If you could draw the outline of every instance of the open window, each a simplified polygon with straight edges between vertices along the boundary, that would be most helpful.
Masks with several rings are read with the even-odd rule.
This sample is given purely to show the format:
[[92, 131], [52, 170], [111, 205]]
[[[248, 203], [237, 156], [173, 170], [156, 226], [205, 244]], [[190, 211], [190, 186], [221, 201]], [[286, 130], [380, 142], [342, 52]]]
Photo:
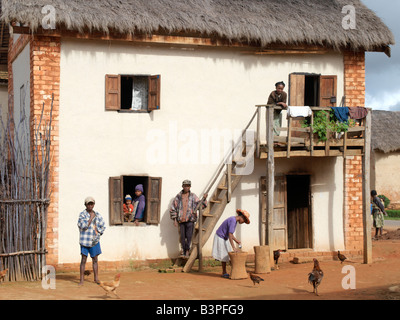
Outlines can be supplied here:
[[[324, 75], [309, 73], [293, 73], [289, 75], [289, 106], [299, 106], [322, 107], [335, 107], [337, 100], [337, 75]], [[292, 119], [292, 127], [301, 127], [304, 120]], [[306, 134], [294, 131], [291, 137], [304, 137]]]
[[337, 100], [337, 75], [326, 75], [302, 73], [292, 73], [289, 77], [289, 106], [331, 107], [336, 106]]
[[142, 184], [143, 186], [146, 205], [145, 205], [143, 221], [147, 224], [158, 225], [160, 221], [160, 214], [161, 192], [162, 178], [156, 177], [151, 177], [143, 175], [124, 175], [116, 177], [109, 177], [109, 191], [110, 225], [135, 225], [131, 222], [124, 222], [123, 205], [125, 196], [128, 194], [134, 197], [135, 193], [135, 188], [138, 184]]
[[108, 110], [132, 112], [149, 112], [160, 109], [160, 95], [161, 75], [106, 75], [105, 82], [105, 86], [106, 90], [105, 95], [105, 109]]

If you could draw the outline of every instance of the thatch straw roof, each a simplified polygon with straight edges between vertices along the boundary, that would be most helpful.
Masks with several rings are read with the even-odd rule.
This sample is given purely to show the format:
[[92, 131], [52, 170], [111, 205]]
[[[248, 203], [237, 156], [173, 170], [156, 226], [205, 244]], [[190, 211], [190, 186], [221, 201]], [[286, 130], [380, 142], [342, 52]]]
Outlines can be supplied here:
[[379, 151], [386, 153], [400, 151], [400, 112], [393, 112], [387, 111], [373, 110], [372, 115], [372, 139], [371, 143], [372, 147], [372, 150]]
[[[272, 43], [288, 44], [293, 45], [299, 44], [322, 45], [338, 49], [348, 47], [370, 51], [381, 50], [394, 42], [394, 37], [386, 25], [369, 9], [358, 0], [214, 0], [3, 0], [3, 19], [7, 22], [15, 21], [27, 24], [34, 30], [39, 27], [44, 16], [41, 11], [45, 5], [53, 5], [56, 11], [58, 25], [73, 30], [97, 30], [109, 33], [110, 29], [122, 33], [136, 33], [153, 34], [161, 31], [168, 33], [188, 33], [221, 38], [248, 43], [256, 43], [263, 47]], [[352, 4], [356, 7], [357, 30], [343, 30], [342, 21], [346, 14], [342, 14], [342, 7]]]

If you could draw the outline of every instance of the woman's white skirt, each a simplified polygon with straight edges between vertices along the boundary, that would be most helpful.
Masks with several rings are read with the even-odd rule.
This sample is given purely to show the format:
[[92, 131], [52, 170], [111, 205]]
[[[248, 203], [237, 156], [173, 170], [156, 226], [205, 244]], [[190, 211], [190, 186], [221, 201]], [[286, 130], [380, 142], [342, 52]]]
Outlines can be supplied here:
[[216, 234], [215, 233], [213, 244], [212, 254], [213, 258], [219, 261], [223, 262], [227, 262], [230, 260], [228, 252], [232, 252], [233, 250], [229, 240], [225, 240], [221, 238]]

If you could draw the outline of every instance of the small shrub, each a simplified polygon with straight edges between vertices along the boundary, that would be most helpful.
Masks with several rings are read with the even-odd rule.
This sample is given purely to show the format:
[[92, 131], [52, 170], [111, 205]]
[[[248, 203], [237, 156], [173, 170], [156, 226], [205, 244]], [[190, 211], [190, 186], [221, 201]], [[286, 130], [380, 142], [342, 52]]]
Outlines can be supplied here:
[[400, 210], [387, 210], [386, 213], [387, 213], [389, 217], [394, 218], [400, 218]]
[[388, 207], [390, 203], [390, 199], [389, 199], [384, 195], [378, 195], [378, 197], [384, 201], [384, 207], [386, 208]]

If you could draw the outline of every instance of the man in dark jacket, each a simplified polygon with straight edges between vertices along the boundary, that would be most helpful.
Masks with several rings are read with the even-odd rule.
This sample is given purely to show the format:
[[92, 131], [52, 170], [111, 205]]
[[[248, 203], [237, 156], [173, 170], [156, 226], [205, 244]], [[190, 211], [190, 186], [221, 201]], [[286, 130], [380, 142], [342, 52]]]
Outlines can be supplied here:
[[195, 194], [190, 191], [191, 185], [191, 180], [184, 180], [182, 184], [183, 190], [178, 193], [175, 198], [170, 209], [170, 216], [173, 221], [174, 219], [174, 224], [177, 228], [179, 225], [180, 236], [180, 240], [182, 248], [181, 254], [187, 258], [189, 257], [191, 242], [193, 233], [194, 225], [197, 220], [197, 212], [194, 210], [201, 201], [204, 209], [207, 205], [207, 194], [205, 194], [201, 200]]

